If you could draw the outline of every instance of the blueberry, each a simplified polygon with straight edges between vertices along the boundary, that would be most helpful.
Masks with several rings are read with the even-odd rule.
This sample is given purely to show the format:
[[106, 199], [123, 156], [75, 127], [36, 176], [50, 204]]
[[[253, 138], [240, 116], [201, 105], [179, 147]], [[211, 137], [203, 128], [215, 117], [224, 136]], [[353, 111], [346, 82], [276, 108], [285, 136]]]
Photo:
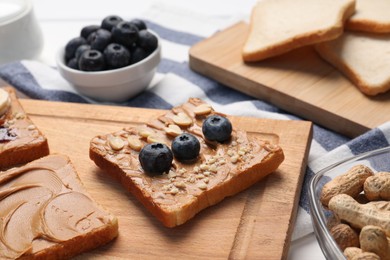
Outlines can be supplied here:
[[171, 167], [173, 159], [173, 155], [171, 150], [165, 144], [159, 143], [152, 143], [144, 146], [140, 152], [139, 156], [139, 160], [143, 168], [146, 173], [154, 175], [158, 175], [169, 171]]
[[140, 19], [132, 19], [134, 20], [129, 21], [137, 27], [139, 31], [142, 30], [146, 30], [147, 28], [147, 27], [144, 21]]
[[79, 46], [87, 43], [87, 41], [82, 37], [75, 37], [68, 42], [65, 47], [65, 57], [66, 61], [67, 61], [74, 57], [76, 50]]
[[74, 58], [70, 59], [67, 63], [67, 66], [73, 69], [79, 70], [77, 69], [79, 69], [78, 64], [78, 62], [76, 58]]
[[208, 117], [207, 117], [202, 126], [202, 131], [205, 138], [211, 141], [215, 141], [222, 142], [226, 141], [230, 138], [232, 130], [232, 125], [230, 121], [225, 117], [223, 117], [219, 115], [212, 115]]
[[109, 43], [111, 43], [111, 40], [112, 36], [110, 31], [103, 29], [98, 29], [97, 31], [90, 34], [87, 40], [91, 47], [91, 49], [102, 51], [104, 50]]
[[99, 71], [104, 70], [106, 66], [105, 64], [105, 60], [103, 55], [100, 51], [96, 50], [87, 50], [82, 53], [82, 54], [79, 59], [78, 64], [80, 70], [87, 71]]
[[133, 24], [129, 22], [123, 21], [122, 21], [112, 28], [112, 35], [114, 42], [121, 44], [127, 47], [128, 49], [134, 43], [138, 40], [138, 28]]
[[130, 64], [133, 64], [138, 62], [142, 60], [146, 57], [147, 57], [147, 54], [144, 49], [141, 48], [137, 46], [133, 46], [130, 51], [131, 55], [130, 62]]
[[112, 69], [124, 67], [130, 64], [130, 52], [122, 45], [116, 43], [112, 43], [108, 45], [104, 51], [104, 55], [108, 68]]
[[156, 36], [147, 30], [142, 30], [137, 34], [139, 35], [137, 43], [138, 45], [139, 46], [144, 49], [147, 53], [151, 53], [152, 52], [157, 48], [158, 44], [158, 40]]
[[116, 15], [111, 15], [106, 17], [102, 20], [101, 27], [101, 28], [105, 29], [109, 31], [111, 31], [113, 27], [123, 20], [122, 18]]
[[200, 143], [198, 139], [193, 135], [188, 133], [184, 133], [174, 138], [172, 145], [172, 151], [175, 157], [176, 158], [180, 161], [187, 161], [192, 160], [198, 157], [200, 150]]
[[83, 52], [87, 50], [90, 50], [91, 49], [90, 45], [84, 44], [85, 45], [81, 45], [76, 49], [75, 56], [76, 60], [78, 60]]
[[100, 30], [100, 26], [98, 25], [90, 25], [83, 27], [80, 33], [80, 36], [86, 39], [87, 39], [90, 34], [98, 30], [99, 28]]

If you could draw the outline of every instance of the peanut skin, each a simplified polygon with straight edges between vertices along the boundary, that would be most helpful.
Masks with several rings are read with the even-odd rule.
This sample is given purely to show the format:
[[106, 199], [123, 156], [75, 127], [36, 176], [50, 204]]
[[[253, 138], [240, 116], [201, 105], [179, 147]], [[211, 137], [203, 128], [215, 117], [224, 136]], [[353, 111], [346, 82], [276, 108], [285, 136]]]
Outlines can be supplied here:
[[363, 251], [361, 248], [355, 247], [348, 247], [344, 249], [343, 253], [344, 255], [347, 259], [348, 260], [350, 260], [355, 256], [364, 252]]
[[331, 229], [330, 232], [332, 236], [342, 251], [343, 251], [348, 247], [359, 247], [359, 237], [357, 232], [348, 225], [346, 224], [338, 224]]
[[368, 226], [363, 227], [361, 231], [359, 236], [360, 244], [361, 249], [365, 252], [370, 252], [374, 253], [379, 256], [382, 260], [390, 260], [390, 250], [388, 241], [385, 233], [380, 227], [371, 225], [366, 225]]
[[390, 237], [390, 211], [381, 210], [376, 208], [371, 205], [364, 204], [360, 204], [354, 199], [350, 196], [346, 194], [340, 194], [333, 197], [329, 202], [329, 209], [333, 211], [340, 219], [345, 221], [349, 223], [352, 227], [362, 228], [367, 225], [373, 225], [381, 227], [385, 231], [386, 235]]
[[390, 199], [390, 172], [379, 172], [374, 175], [367, 178], [364, 183], [364, 191], [365, 195], [370, 201], [377, 200], [384, 200], [389, 201]]
[[336, 195], [341, 194], [347, 194], [353, 197], [358, 196], [363, 190], [363, 186], [366, 179], [374, 174], [372, 170], [368, 167], [364, 165], [356, 165], [349, 170], [345, 173], [336, 177], [332, 180], [324, 185], [321, 192], [320, 200], [323, 205], [327, 207], [330, 199]]

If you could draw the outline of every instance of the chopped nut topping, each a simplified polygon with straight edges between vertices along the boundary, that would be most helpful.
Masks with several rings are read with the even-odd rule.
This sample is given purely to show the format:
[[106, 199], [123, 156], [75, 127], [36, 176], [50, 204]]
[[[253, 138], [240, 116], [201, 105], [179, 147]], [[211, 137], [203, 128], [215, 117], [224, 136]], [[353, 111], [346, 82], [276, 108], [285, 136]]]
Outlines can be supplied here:
[[179, 125], [180, 126], [189, 126], [193, 123], [191, 118], [184, 113], [182, 112], [180, 112], [172, 118], [175, 124]]
[[200, 189], [205, 190], [207, 189], [207, 184], [203, 182], [203, 183], [196, 184], [198, 185], [196, 186]]
[[164, 130], [166, 133], [167, 134], [171, 136], [175, 137], [183, 133], [182, 132], [182, 131], [179, 126], [174, 124], [170, 124], [170, 125], [167, 126], [169, 127], [165, 127]]
[[129, 147], [134, 150], [136, 151], [140, 151], [142, 148], [142, 142], [135, 136], [129, 136], [127, 139]]
[[231, 157], [231, 162], [234, 164], [238, 162], [238, 157], [239, 159], [238, 155], [235, 155]]
[[205, 170], [209, 170], [209, 166], [205, 164], [201, 164], [199, 168], [204, 171]]
[[208, 104], [202, 104], [195, 107], [194, 112], [197, 115], [206, 115], [210, 113], [211, 113], [212, 110], [210, 105]]
[[196, 181], [195, 177], [192, 175], [188, 177], [187, 180], [188, 182], [193, 183]]
[[176, 187], [174, 187], [170, 189], [170, 193], [173, 195], [176, 195], [179, 191]]
[[184, 182], [180, 181], [181, 182], [175, 182], [174, 185], [178, 188], [185, 188], [186, 186]]
[[35, 130], [36, 128], [36, 126], [34, 125], [30, 125], [26, 128], [29, 130]]
[[218, 170], [216, 165], [214, 164], [210, 166], [209, 170], [214, 173], [216, 173]]
[[209, 183], [209, 178], [207, 177], [206, 176], [203, 180], [206, 184]]
[[143, 137], [146, 138], [151, 135], [153, 134], [153, 132], [149, 130], [145, 129], [141, 129], [143, 130], [140, 130], [138, 134]]
[[196, 174], [196, 179], [203, 179], [205, 176], [202, 174], [198, 174], [197, 176]]
[[121, 138], [117, 137], [112, 137], [108, 139], [109, 143], [109, 144], [112, 149], [117, 151], [122, 149], [123, 148], [125, 144], [123, 140]]
[[18, 119], [24, 119], [25, 118], [25, 114], [21, 113], [22, 112], [18, 112], [15, 114], [15, 118]]
[[161, 140], [158, 136], [153, 135], [149, 135], [147, 138], [147, 142], [150, 143], [161, 143], [165, 144], [165, 141]]
[[17, 121], [14, 119], [9, 120], [7, 121], [8, 125], [12, 125]]

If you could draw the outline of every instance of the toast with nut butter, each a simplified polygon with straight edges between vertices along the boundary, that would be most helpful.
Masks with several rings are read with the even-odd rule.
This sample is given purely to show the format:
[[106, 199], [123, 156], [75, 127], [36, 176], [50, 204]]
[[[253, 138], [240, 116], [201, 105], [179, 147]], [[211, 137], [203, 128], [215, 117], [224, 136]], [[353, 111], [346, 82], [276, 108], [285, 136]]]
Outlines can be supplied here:
[[68, 157], [64, 155], [54, 154], [33, 161], [20, 167], [15, 167], [6, 171], [0, 172], [0, 217], [0, 259], [66, 259], [108, 243], [118, 235], [118, 223], [117, 218], [97, 204], [87, 193], [78, 175]]
[[93, 138], [90, 143], [90, 157], [104, 172], [118, 179], [127, 191], [131, 193], [164, 225], [168, 227], [174, 227], [185, 223], [196, 215], [200, 211], [221, 201], [226, 197], [231, 196], [249, 187], [276, 170], [285, 158], [282, 148], [276, 143], [264, 140], [260, 134], [247, 132], [236, 128], [232, 123], [230, 117], [217, 112], [208, 104], [198, 98], [190, 98], [187, 102], [168, 111], [163, 115], [143, 125], [125, 128], [116, 132], [100, 135]]
[[9, 87], [5, 88], [0, 88], [0, 170], [2, 170], [15, 166], [29, 162], [49, 154], [49, 148], [47, 140], [43, 134], [30, 119], [19, 102], [13, 89]]

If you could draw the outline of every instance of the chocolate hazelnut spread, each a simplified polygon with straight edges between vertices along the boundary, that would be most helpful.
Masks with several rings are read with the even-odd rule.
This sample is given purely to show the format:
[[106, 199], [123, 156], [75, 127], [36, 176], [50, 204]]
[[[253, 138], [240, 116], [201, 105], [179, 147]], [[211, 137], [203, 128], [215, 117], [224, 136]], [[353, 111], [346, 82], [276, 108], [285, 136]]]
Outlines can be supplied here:
[[112, 221], [112, 216], [98, 207], [86, 193], [68, 158], [61, 155], [50, 155], [19, 168], [14, 168], [4, 172], [0, 172], [0, 259], [14, 259], [32, 254], [84, 234]]
[[[189, 205], [206, 191], [211, 190], [227, 182], [234, 177], [260, 163], [274, 151], [282, 151], [279, 146], [263, 140], [257, 135], [233, 129], [232, 135], [229, 141], [222, 143], [210, 142], [205, 139], [202, 132], [202, 124], [206, 117], [212, 114], [218, 114], [213, 109], [200, 99], [192, 98], [186, 103], [173, 109], [157, 119], [139, 127], [126, 128], [115, 133], [96, 137], [91, 140], [91, 147], [92, 155], [98, 154], [116, 168], [120, 168], [123, 172], [121, 179], [129, 178], [139, 192], [152, 200], [153, 207], [159, 207], [163, 211], [179, 210]], [[154, 142], [161, 142], [170, 146], [175, 134], [166, 129], [172, 125], [180, 126], [180, 130], [191, 133], [197, 137], [201, 145], [199, 158], [195, 162], [189, 163], [182, 163], [174, 158], [170, 173], [154, 176], [150, 176], [143, 171], [138, 158], [140, 149], [133, 149], [134, 137], [143, 144]], [[117, 149], [118, 138], [122, 140], [121, 149]], [[208, 201], [209, 206], [216, 203], [213, 201]], [[100, 161], [94, 160], [99, 165]], [[128, 189], [134, 193], [134, 189]], [[115, 139], [115, 144], [111, 141]]]

